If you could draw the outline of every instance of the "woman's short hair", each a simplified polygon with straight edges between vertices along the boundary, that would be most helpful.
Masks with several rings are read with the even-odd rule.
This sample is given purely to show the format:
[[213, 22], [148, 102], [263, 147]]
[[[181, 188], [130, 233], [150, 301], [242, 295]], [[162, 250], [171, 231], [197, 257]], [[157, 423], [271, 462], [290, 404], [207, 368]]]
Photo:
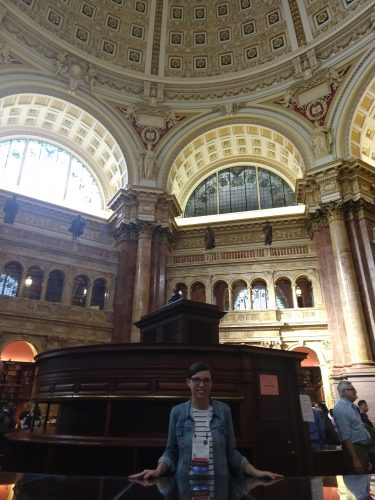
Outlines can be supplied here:
[[197, 373], [201, 371], [209, 371], [211, 374], [212, 376], [212, 372], [210, 366], [206, 363], [201, 362], [197, 362], [195, 363], [194, 363], [188, 368], [187, 373], [187, 378], [190, 379]]

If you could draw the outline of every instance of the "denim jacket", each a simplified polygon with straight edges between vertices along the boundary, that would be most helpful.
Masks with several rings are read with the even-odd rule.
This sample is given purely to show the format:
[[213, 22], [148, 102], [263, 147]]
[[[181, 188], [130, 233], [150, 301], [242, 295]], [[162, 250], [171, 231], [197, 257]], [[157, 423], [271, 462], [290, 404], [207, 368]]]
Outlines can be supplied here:
[[[235, 438], [230, 408], [227, 404], [216, 400], [212, 400], [213, 414], [210, 424], [213, 448], [214, 466], [214, 473], [216, 478], [227, 478], [231, 475], [244, 476], [244, 468], [248, 461], [245, 457], [240, 454], [236, 448]], [[168, 472], [180, 476], [188, 476], [190, 469], [192, 453], [192, 441], [194, 429], [194, 422], [191, 415], [191, 400], [173, 407], [170, 415], [168, 437], [166, 448], [163, 454], [159, 459], [158, 463], [164, 463], [168, 468]]]

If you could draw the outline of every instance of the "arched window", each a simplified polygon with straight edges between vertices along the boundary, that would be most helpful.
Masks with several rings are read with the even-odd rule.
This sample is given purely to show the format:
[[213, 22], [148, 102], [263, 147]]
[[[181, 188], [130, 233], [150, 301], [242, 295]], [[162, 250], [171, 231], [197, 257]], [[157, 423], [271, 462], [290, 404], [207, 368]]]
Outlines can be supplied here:
[[218, 281], [220, 282], [215, 283], [213, 291], [214, 301], [215, 304], [222, 310], [228, 310], [229, 308], [229, 292], [227, 283], [223, 281]]
[[85, 307], [86, 305], [87, 295], [88, 291], [89, 281], [87, 277], [83, 275], [79, 275], [74, 279], [72, 295], [72, 300], [71, 304], [75, 306]]
[[248, 290], [246, 284], [243, 282], [237, 282], [233, 288], [233, 309], [236, 310], [245, 310], [249, 309], [249, 299]]
[[92, 308], [96, 308], [102, 310], [104, 309], [104, 306], [106, 294], [106, 287], [107, 283], [105, 279], [101, 278], [97, 278], [93, 283], [92, 294], [90, 307]]
[[189, 217], [246, 211], [288, 206], [295, 205], [294, 193], [288, 184], [278, 175], [266, 169], [254, 166], [236, 166], [219, 171], [206, 178], [193, 192], [186, 205], [184, 216]]
[[293, 300], [291, 282], [286, 279], [278, 279], [275, 285], [276, 307], [282, 309], [289, 308], [293, 308]]
[[64, 280], [64, 275], [60, 270], [55, 270], [49, 273], [46, 289], [45, 296], [45, 301], [54, 302], [60, 302], [61, 300], [63, 288]]
[[265, 282], [260, 280], [253, 283], [251, 289], [252, 309], [257, 310], [264, 309], [268, 309], [268, 293], [267, 286]]
[[53, 145], [47, 142], [34, 139], [23, 138], [0, 141], [0, 183], [2, 188], [19, 192], [42, 200], [65, 204], [72, 206], [76, 209], [101, 209], [103, 205], [98, 184], [89, 170], [80, 160], [67, 151], [58, 146]]
[[206, 302], [206, 295], [205, 286], [201, 283], [197, 283], [193, 284], [192, 289], [192, 300], [202, 302]]
[[310, 280], [305, 277], [301, 277], [296, 280], [296, 291], [297, 303], [299, 308], [314, 307], [313, 288]]
[[5, 266], [3, 271], [0, 276], [0, 295], [12, 297], [16, 297], [18, 292], [22, 273], [22, 266], [17, 262], [8, 262]]
[[27, 271], [22, 294], [24, 298], [36, 300], [40, 300], [41, 296], [41, 290], [43, 278], [43, 273], [39, 267], [40, 266], [31, 266]]

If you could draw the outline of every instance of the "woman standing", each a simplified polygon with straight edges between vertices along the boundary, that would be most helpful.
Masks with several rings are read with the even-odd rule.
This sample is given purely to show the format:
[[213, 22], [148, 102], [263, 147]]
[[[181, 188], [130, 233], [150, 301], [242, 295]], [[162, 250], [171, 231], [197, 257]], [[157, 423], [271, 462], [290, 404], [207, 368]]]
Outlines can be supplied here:
[[167, 446], [163, 454], [159, 459], [156, 469], [147, 469], [137, 474], [131, 475], [128, 479], [150, 479], [172, 474], [194, 478], [213, 476], [217, 478], [227, 478], [233, 475], [246, 475], [261, 478], [277, 479], [283, 476], [267, 471], [259, 470], [249, 463], [247, 459], [239, 453], [236, 447], [232, 418], [229, 406], [225, 403], [210, 399], [212, 387], [212, 375], [210, 367], [204, 363], [195, 363], [187, 370], [187, 384], [191, 393], [191, 400], [171, 408]]

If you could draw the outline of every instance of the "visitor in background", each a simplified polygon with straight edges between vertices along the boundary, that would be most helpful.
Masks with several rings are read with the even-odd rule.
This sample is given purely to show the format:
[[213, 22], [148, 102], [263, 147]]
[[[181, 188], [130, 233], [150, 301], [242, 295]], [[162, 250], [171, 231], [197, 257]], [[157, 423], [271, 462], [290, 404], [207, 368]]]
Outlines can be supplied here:
[[329, 411], [327, 406], [323, 403], [317, 403], [317, 408], [320, 413], [321, 418], [323, 422], [324, 430], [324, 444], [329, 445], [336, 445], [340, 444], [337, 430], [330, 417]]

